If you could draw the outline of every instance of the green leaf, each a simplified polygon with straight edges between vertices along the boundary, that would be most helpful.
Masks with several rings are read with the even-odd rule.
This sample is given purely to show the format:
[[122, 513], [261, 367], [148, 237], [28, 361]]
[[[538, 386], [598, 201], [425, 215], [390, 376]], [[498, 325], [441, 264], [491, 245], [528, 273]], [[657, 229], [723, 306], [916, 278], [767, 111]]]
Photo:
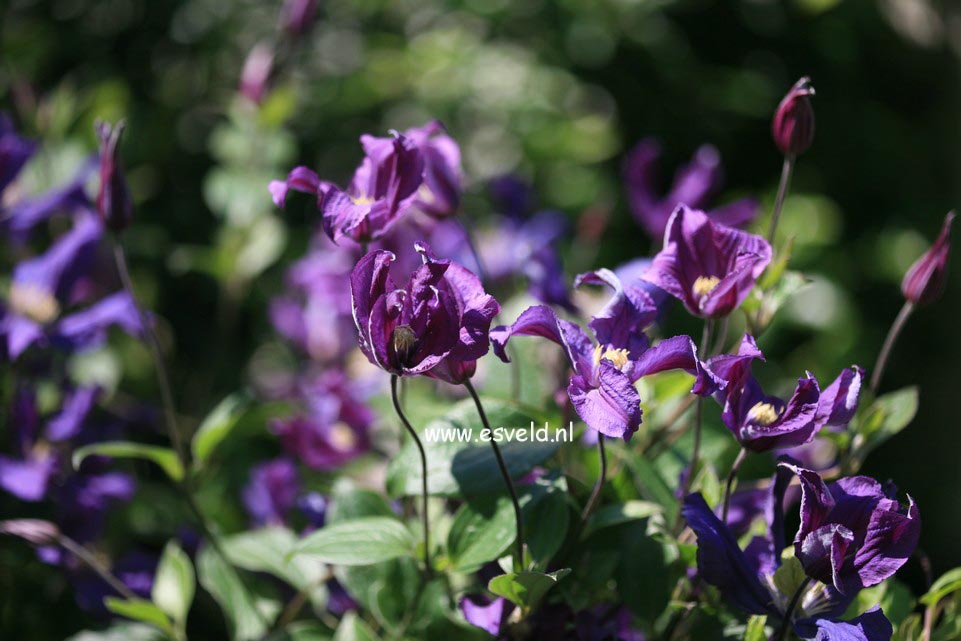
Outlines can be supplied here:
[[487, 588], [494, 594], [505, 598], [517, 605], [525, 612], [529, 611], [536, 607], [551, 588], [569, 573], [571, 569], [562, 569], [549, 574], [533, 572], [510, 573], [491, 578]]
[[175, 542], [171, 541], [166, 546], [158, 566], [151, 594], [153, 602], [162, 610], [180, 624], [185, 623], [195, 592], [195, 579], [193, 567], [189, 558], [186, 554]]
[[317, 586], [325, 571], [323, 564], [315, 559], [301, 559], [296, 563], [291, 562], [290, 558], [297, 548], [299, 540], [296, 534], [284, 527], [266, 527], [224, 538], [221, 544], [226, 555], [234, 566], [246, 570], [270, 574], [286, 582], [298, 590], [309, 590]]
[[192, 441], [193, 464], [196, 469], [200, 469], [220, 442], [226, 438], [237, 424], [249, 405], [249, 398], [242, 394], [233, 394], [222, 400], [204, 419], [195, 434]]
[[281, 608], [277, 602], [254, 602], [250, 594], [245, 590], [240, 578], [234, 568], [226, 564], [212, 548], [205, 546], [197, 555], [197, 573], [199, 582], [211, 595], [221, 608], [234, 641], [249, 641], [262, 638], [267, 630], [267, 622], [272, 621]]
[[332, 641], [378, 641], [378, 637], [374, 633], [363, 620], [358, 617], [352, 610], [345, 614], [337, 628]]
[[393, 518], [379, 517], [366, 517], [360, 519], [342, 522], [327, 526], [313, 533], [299, 543], [293, 552], [297, 555], [307, 555], [315, 557], [327, 563], [338, 565], [367, 565], [405, 556], [412, 556], [414, 552], [414, 540], [409, 530], [400, 522]]
[[636, 500], [631, 500], [624, 503], [606, 505], [597, 510], [588, 521], [583, 539], [599, 529], [619, 525], [630, 521], [644, 519], [663, 512], [663, 508], [659, 505], [650, 501]]
[[625, 458], [633, 474], [639, 490], [642, 496], [663, 508], [667, 522], [673, 520], [678, 509], [678, 502], [673, 492], [659, 472], [650, 461], [642, 456], [629, 456]]
[[[424, 442], [428, 465], [428, 490], [431, 495], [460, 496], [504, 492], [504, 484], [490, 444], [480, 440], [482, 427], [472, 400], [466, 398], [444, 416], [427, 424], [421, 437]], [[554, 454], [561, 441], [531, 442], [530, 425], [533, 419], [538, 426], [538, 420], [532, 418], [531, 413], [505, 401], [485, 399], [484, 404], [492, 429], [502, 428], [516, 430], [511, 434], [504, 433], [506, 438], [513, 435], [513, 439], [498, 443], [512, 478], [521, 476]], [[416, 447], [408, 438], [399, 454], [388, 467], [387, 485], [388, 493], [393, 496], [416, 495], [421, 492], [421, 463]], [[442, 436], [451, 436], [458, 429], [464, 434], [470, 429], [473, 438], [481, 442], [460, 442]], [[557, 437], [557, 433], [548, 429], [548, 438]], [[435, 438], [426, 438], [430, 433]]]
[[918, 407], [918, 387], [911, 386], [878, 397], [865, 413], [857, 418], [855, 428], [857, 433], [853, 448], [856, 462], [863, 462], [869, 453], [905, 428], [915, 417]]
[[950, 570], [935, 580], [928, 592], [920, 598], [920, 602], [925, 605], [930, 606], [935, 605], [951, 593], [961, 589], [961, 567]]
[[359, 488], [350, 480], [346, 478], [340, 478], [335, 483], [330, 494], [329, 506], [326, 512], [326, 523], [330, 524], [357, 519], [363, 517], [378, 516], [393, 517], [394, 513], [386, 499], [381, 495], [370, 490]]
[[773, 578], [775, 585], [780, 593], [789, 599], [793, 597], [796, 592], [805, 581], [806, 577], [802, 564], [795, 556], [789, 556], [783, 560], [781, 565], [775, 573]]
[[111, 612], [120, 616], [152, 625], [170, 635], [174, 635], [174, 628], [170, 619], [158, 606], [151, 602], [143, 599], [127, 600], [108, 596], [104, 601], [105, 607]]
[[619, 558], [614, 570], [614, 575], [622, 601], [634, 613], [649, 624], [653, 623], [669, 604], [673, 582], [669, 568], [665, 546], [648, 534], [649, 521], [632, 521], [617, 528], [599, 532], [600, 535], [615, 534], [620, 536], [614, 540], [612, 547], [618, 552]]
[[475, 570], [485, 563], [498, 558], [516, 539], [516, 524], [512, 502], [506, 497], [501, 497], [495, 501], [481, 500], [465, 504], [458, 510], [450, 529], [447, 542], [448, 550], [454, 570], [464, 572]]
[[746, 626], [743, 641], [767, 641], [768, 638], [765, 632], [766, 619], [765, 615], [755, 615], [750, 617]]
[[563, 544], [567, 536], [570, 519], [570, 511], [566, 495], [557, 491], [551, 491], [542, 497], [536, 498], [530, 503], [523, 506], [522, 514], [524, 522], [529, 525], [525, 528], [525, 543], [531, 556], [539, 567], [544, 567]]
[[184, 470], [174, 451], [168, 448], [123, 441], [113, 441], [93, 444], [80, 448], [73, 453], [72, 462], [74, 469], [78, 468], [86, 457], [96, 455], [118, 458], [131, 458], [149, 460], [159, 465], [173, 481], [181, 481], [184, 476]]
[[306, 621], [300, 621], [289, 625], [283, 630], [275, 633], [268, 637], [266, 641], [331, 641], [331, 636], [327, 628], [318, 623]]
[[164, 641], [164, 635], [153, 626], [140, 623], [121, 621], [113, 624], [107, 629], [100, 631], [84, 631], [70, 637], [65, 641]]

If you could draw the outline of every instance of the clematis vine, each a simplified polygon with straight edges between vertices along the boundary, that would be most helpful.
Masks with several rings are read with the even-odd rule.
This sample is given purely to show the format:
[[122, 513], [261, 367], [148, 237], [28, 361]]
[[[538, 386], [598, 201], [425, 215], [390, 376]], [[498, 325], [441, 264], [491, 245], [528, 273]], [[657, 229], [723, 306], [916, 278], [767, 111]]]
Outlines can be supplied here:
[[665, 234], [663, 249], [655, 256], [644, 278], [677, 298], [692, 315], [707, 319], [717, 319], [728, 315], [742, 303], [771, 259], [771, 248], [764, 238], [712, 222], [704, 212], [680, 204], [669, 220]]
[[[862, 588], [873, 586], [893, 575], [907, 560], [917, 544], [920, 528], [920, 514], [911, 496], [906, 507], [876, 481], [864, 476], [849, 477], [827, 484], [816, 473], [781, 460], [764, 513], [769, 528], [766, 534], [754, 537], [742, 551], [732, 531], [714, 513], [700, 494], [691, 494], [686, 498], [681, 512], [697, 538], [698, 572], [702, 579], [719, 588], [726, 599], [746, 613], [769, 616], [769, 620], [779, 622], [772, 641], [782, 641], [791, 627], [801, 638], [822, 641], [889, 641], [893, 628], [879, 609], [871, 610], [848, 622], [836, 620]], [[785, 542], [784, 495], [793, 475], [801, 481], [801, 525], [793, 540], [793, 557], [780, 554]], [[784, 594], [784, 583], [773, 579], [781, 563], [797, 563], [806, 576]]]
[[[644, 138], [631, 150], [625, 160], [623, 174], [630, 208], [636, 220], [653, 239], [662, 239], [671, 215], [680, 204], [702, 210], [708, 206], [721, 186], [723, 173], [719, 152], [712, 145], [704, 145], [698, 148], [689, 163], [679, 168], [669, 191], [665, 194], [659, 193], [658, 167], [662, 154], [660, 143], [655, 138]], [[754, 199], [745, 198], [708, 211], [707, 214], [713, 221], [733, 227], [740, 227], [752, 221], [757, 214], [758, 204]]]

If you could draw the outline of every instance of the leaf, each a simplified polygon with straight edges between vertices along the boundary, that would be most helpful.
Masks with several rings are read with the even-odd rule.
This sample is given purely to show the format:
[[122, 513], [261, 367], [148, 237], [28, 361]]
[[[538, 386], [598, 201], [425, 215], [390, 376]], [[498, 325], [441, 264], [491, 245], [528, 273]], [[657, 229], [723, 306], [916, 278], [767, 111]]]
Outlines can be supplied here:
[[523, 519], [525, 523], [525, 542], [531, 556], [538, 565], [545, 566], [562, 545], [567, 536], [570, 519], [570, 512], [566, 497], [563, 493], [556, 491], [551, 491], [539, 499], [534, 500], [523, 507]]
[[139, 623], [120, 621], [101, 631], [84, 631], [70, 637], [65, 641], [164, 641], [164, 635], [153, 626]]
[[212, 452], [230, 433], [240, 420], [249, 404], [249, 398], [242, 394], [233, 394], [222, 400], [205, 418], [197, 430], [192, 440], [193, 465], [195, 469], [200, 469], [207, 460]]
[[173, 624], [166, 614], [155, 604], [144, 599], [128, 600], [112, 597], [107, 597], [104, 601], [105, 607], [111, 612], [129, 619], [150, 624], [170, 635], [174, 634]]
[[244, 587], [234, 568], [224, 563], [212, 548], [205, 546], [197, 555], [197, 570], [198, 580], [223, 610], [233, 641], [249, 641], [262, 638], [267, 630], [267, 621], [272, 620], [281, 607], [276, 603], [255, 603]]
[[268, 637], [266, 641], [331, 641], [331, 636], [327, 628], [318, 623], [305, 621], [301, 621], [288, 625], [285, 629], [274, 634]]
[[377, 641], [377, 637], [373, 631], [352, 610], [345, 614], [337, 628], [332, 641]]
[[457, 512], [448, 534], [447, 544], [452, 564], [454, 570], [464, 572], [475, 570], [485, 563], [498, 558], [516, 540], [516, 523], [512, 503], [508, 497], [502, 497], [495, 501], [479, 501], [464, 504]]
[[915, 417], [918, 407], [918, 387], [911, 386], [878, 397], [862, 417], [858, 417], [855, 428], [857, 433], [854, 443], [853, 455], [861, 463], [869, 453], [904, 429]]
[[624, 457], [632, 471], [642, 496], [663, 508], [666, 520], [670, 522], [673, 520], [678, 509], [678, 502], [671, 489], [651, 462], [642, 456], [630, 456]]
[[669, 604], [673, 583], [670, 573], [664, 546], [654, 538], [648, 535], [649, 521], [632, 521], [616, 529], [606, 531], [620, 536], [612, 542], [614, 549], [618, 551], [619, 560], [614, 569], [614, 575], [622, 601], [636, 615], [650, 624], [660, 615]]
[[195, 592], [195, 579], [193, 567], [189, 558], [176, 542], [170, 541], [165, 548], [157, 569], [151, 594], [152, 601], [162, 610], [180, 624], [185, 623]]
[[[425, 447], [428, 466], [428, 492], [433, 495], [460, 496], [504, 492], [504, 485], [495, 456], [489, 443], [481, 441], [482, 426], [472, 399], [465, 399], [444, 416], [429, 423], [421, 436]], [[503, 434], [514, 439], [498, 443], [512, 479], [521, 476], [554, 454], [561, 441], [531, 442], [533, 436], [530, 431], [531, 413], [505, 401], [485, 399], [484, 404], [492, 429], [504, 428], [513, 432]], [[401, 451], [388, 467], [387, 488], [391, 496], [418, 495], [421, 491], [422, 472], [419, 454], [414, 444], [408, 438]], [[462, 435], [470, 435], [479, 442], [462, 442], [453, 437], [459, 429]], [[555, 438], [557, 433], [538, 427], [546, 433], [548, 439]]]
[[781, 566], [777, 569], [773, 577], [774, 583], [780, 593], [789, 599], [792, 598], [799, 588], [806, 581], [806, 575], [800, 560], [793, 555], [783, 559]]
[[935, 580], [928, 592], [919, 599], [922, 604], [929, 606], [934, 606], [944, 598], [953, 592], [961, 589], [961, 566], [948, 571]]
[[268, 573], [286, 582], [298, 590], [308, 590], [317, 585], [325, 571], [322, 563], [312, 559], [302, 559], [296, 563], [290, 562], [290, 557], [295, 551], [299, 543], [298, 536], [286, 528], [278, 527], [266, 527], [224, 538], [221, 544], [226, 555], [234, 566], [245, 570]]
[[529, 611], [536, 607], [551, 588], [569, 573], [571, 569], [561, 569], [549, 574], [533, 572], [510, 573], [491, 578], [487, 588], [494, 594], [505, 598], [519, 606], [524, 612]]
[[659, 505], [650, 501], [636, 500], [631, 500], [623, 503], [606, 505], [597, 510], [588, 521], [583, 539], [599, 529], [619, 525], [630, 521], [644, 519], [663, 512], [663, 508]]
[[333, 524], [342, 521], [348, 521], [363, 517], [378, 516], [394, 517], [394, 513], [391, 507], [383, 496], [375, 492], [357, 487], [353, 482], [345, 478], [341, 478], [336, 481], [330, 494], [329, 505], [326, 512], [326, 523]]
[[414, 551], [414, 542], [410, 531], [400, 522], [394, 518], [378, 517], [366, 517], [359, 519], [342, 522], [327, 526], [313, 533], [299, 543], [294, 550], [294, 554], [313, 556], [327, 563], [338, 565], [367, 565], [405, 556], [412, 556]]
[[743, 638], [746, 641], [767, 641], [767, 636], [765, 632], [766, 619], [766, 615], [752, 615], [748, 621]]
[[75, 469], [79, 468], [84, 459], [93, 455], [105, 456], [113, 458], [131, 458], [149, 460], [159, 465], [171, 479], [180, 482], [184, 476], [184, 470], [173, 449], [124, 441], [111, 441], [92, 444], [80, 448], [73, 453], [72, 464]]

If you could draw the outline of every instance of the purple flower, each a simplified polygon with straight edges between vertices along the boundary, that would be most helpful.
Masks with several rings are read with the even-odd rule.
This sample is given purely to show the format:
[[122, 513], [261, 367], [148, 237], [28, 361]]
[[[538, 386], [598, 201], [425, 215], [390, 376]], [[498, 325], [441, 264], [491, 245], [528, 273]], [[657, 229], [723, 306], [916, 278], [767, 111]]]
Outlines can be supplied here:
[[409, 129], [403, 133], [418, 147], [422, 155], [424, 171], [422, 184], [418, 190], [414, 204], [418, 209], [436, 218], [443, 218], [455, 214], [459, 207], [463, 185], [460, 148], [454, 139], [447, 134], [441, 122], [434, 120], [421, 127]]
[[[696, 209], [706, 208], [722, 184], [722, 171], [719, 153], [713, 146], [703, 145], [695, 153], [690, 163], [678, 170], [670, 191], [666, 194], [659, 193], [658, 165], [662, 154], [658, 141], [653, 138], [644, 138], [630, 151], [624, 163], [624, 180], [630, 207], [635, 218], [651, 237], [657, 239], [662, 238], [670, 216], [679, 205], [683, 204]], [[710, 211], [708, 215], [716, 222], [735, 227], [748, 223], [756, 216], [758, 205], [754, 199], [742, 199]]]
[[55, 214], [62, 212], [77, 216], [97, 215], [92, 211], [92, 206], [85, 190], [85, 186], [94, 170], [99, 166], [98, 158], [92, 157], [83, 163], [71, 181], [65, 185], [55, 188], [37, 196], [20, 199], [14, 202], [4, 211], [0, 204], [0, 229], [8, 233], [13, 241], [22, 243], [26, 241], [29, 234], [35, 227]]
[[485, 292], [480, 281], [472, 272], [451, 261], [436, 259], [425, 244], [419, 243], [414, 246], [424, 263], [411, 274], [405, 288], [397, 288], [388, 272], [396, 255], [386, 251], [372, 251], [362, 258], [354, 269], [350, 280], [355, 323], [358, 331], [360, 348], [372, 363], [392, 374], [406, 376], [424, 374], [457, 384], [466, 380], [475, 372], [476, 360], [488, 352], [490, 323], [499, 310], [498, 302]]
[[495, 353], [507, 363], [506, 344], [514, 335], [541, 336], [562, 346], [573, 368], [573, 375], [570, 379], [568, 393], [575, 410], [588, 426], [607, 436], [628, 440], [639, 427], [642, 417], [639, 394], [633, 384], [642, 376], [671, 369], [683, 369], [696, 375], [695, 392], [706, 393], [714, 388], [703, 377], [706, 373], [701, 369], [693, 342], [688, 336], [677, 336], [662, 341], [652, 348], [644, 331], [654, 320], [657, 309], [650, 297], [641, 288], [632, 286], [624, 287], [616, 276], [607, 269], [578, 276], [578, 283], [607, 284], [614, 292], [609, 304], [588, 323], [596, 338], [596, 344], [580, 326], [561, 319], [547, 306], [533, 306], [524, 311], [510, 327], [497, 327], [490, 333]]
[[853, 418], [858, 408], [861, 388], [865, 372], [861, 366], [853, 365], [842, 371], [834, 381], [825, 389], [821, 393], [817, 418], [818, 425], [838, 430], [844, 429]]
[[0, 112], [0, 197], [8, 185], [12, 183], [26, 163], [32, 156], [36, 149], [36, 144], [17, 135], [12, 123], [5, 113]]
[[942, 294], [946, 283], [948, 262], [950, 250], [950, 234], [955, 212], [951, 211], [946, 216], [940, 234], [930, 249], [915, 262], [904, 276], [901, 286], [902, 293], [907, 300], [914, 304], [929, 304], [937, 300]]
[[[892, 629], [878, 609], [847, 622], [835, 620], [852, 601], [859, 587], [873, 585], [890, 576], [902, 565], [915, 546], [920, 522], [913, 500], [906, 512], [896, 501], [885, 496], [876, 482], [865, 477], [853, 477], [827, 485], [813, 472], [782, 463], [770, 488], [768, 503], [764, 510], [769, 529], [767, 534], [754, 537], [742, 551], [731, 529], [722, 522], [698, 493], [685, 498], [682, 514], [697, 537], [697, 561], [699, 576], [719, 589], [726, 599], [747, 613], [767, 615], [775, 620], [782, 620], [790, 614], [790, 622], [801, 637], [813, 641], [889, 641]], [[808, 575], [817, 582], [804, 586], [794, 610], [788, 614], [787, 607], [795, 595], [780, 593], [773, 578], [782, 561], [781, 548], [786, 542], [784, 531], [784, 494], [794, 473], [802, 478], [801, 527], [795, 539], [795, 550]], [[838, 532], [851, 532], [852, 544], [839, 556], [840, 548], [830, 549], [833, 536], [806, 530], [806, 522]], [[870, 580], [863, 580], [856, 567], [869, 568]], [[824, 571], [825, 558], [830, 569], [832, 557], [838, 572]], [[834, 577], [839, 577], [846, 592], [839, 589]], [[829, 507], [824, 501], [827, 496], [834, 500]], [[808, 563], [801, 555], [808, 554]]]
[[815, 127], [815, 120], [813, 108], [810, 97], [816, 93], [810, 83], [810, 78], [802, 77], [792, 87], [779, 104], [775, 112], [772, 122], [772, 137], [779, 150], [786, 156], [795, 156], [804, 152], [812, 145]]
[[461, 611], [468, 623], [484, 630], [493, 636], [499, 636], [506, 623], [508, 616], [515, 606], [505, 599], [500, 597], [490, 600], [479, 596], [477, 597], [465, 597], [461, 599], [459, 606]]
[[300, 488], [299, 474], [293, 462], [283, 457], [259, 465], [251, 471], [249, 481], [243, 492], [243, 502], [255, 525], [281, 525], [285, 523], [287, 514], [296, 504]]
[[119, 151], [119, 144], [126, 125], [121, 121], [112, 126], [105, 122], [97, 122], [96, 131], [100, 144], [100, 181], [96, 203], [98, 211], [105, 225], [114, 232], [119, 232], [128, 227], [132, 219], [132, 202], [123, 169]]
[[266, 95], [269, 85], [270, 77], [273, 71], [274, 55], [273, 49], [267, 43], [259, 43], [251, 49], [242, 67], [238, 90], [240, 94], [255, 104], [260, 104]]
[[328, 370], [318, 378], [304, 385], [301, 394], [308, 406], [308, 413], [275, 421], [272, 426], [289, 454], [297, 457], [305, 464], [313, 469], [333, 470], [358, 457], [370, 449], [369, 431], [375, 419], [373, 412], [357, 397], [352, 384], [343, 373], [335, 370]]
[[772, 258], [771, 246], [761, 237], [712, 222], [704, 212], [680, 205], [672, 215], [668, 223], [663, 248], [655, 257], [645, 279], [663, 289], [682, 302], [691, 314], [704, 318], [719, 318], [728, 315], [742, 303]]
[[33, 344], [53, 345], [69, 349], [90, 348], [102, 343], [110, 326], [117, 325], [129, 334], [139, 335], [143, 327], [133, 302], [125, 292], [117, 292], [79, 310], [63, 313], [77, 302], [78, 286], [85, 276], [102, 235], [102, 226], [94, 218], [84, 217], [77, 220], [72, 230], [61, 237], [42, 255], [22, 262], [15, 268], [7, 299], [0, 302], [0, 341], [8, 359], [15, 360]]
[[318, 5], [318, 0], [286, 0], [282, 9], [280, 19], [281, 28], [292, 36], [302, 36], [308, 33], [312, 27], [316, 16]]
[[833, 587], [841, 594], [852, 595], [861, 589], [875, 585], [894, 575], [913, 553], [919, 539], [921, 524], [919, 511], [913, 499], [908, 495], [908, 507], [902, 506], [893, 493], [873, 479], [863, 476], [848, 477], [827, 484], [813, 471], [782, 463], [797, 475], [802, 485], [801, 524], [794, 541], [795, 553], [808, 576]]

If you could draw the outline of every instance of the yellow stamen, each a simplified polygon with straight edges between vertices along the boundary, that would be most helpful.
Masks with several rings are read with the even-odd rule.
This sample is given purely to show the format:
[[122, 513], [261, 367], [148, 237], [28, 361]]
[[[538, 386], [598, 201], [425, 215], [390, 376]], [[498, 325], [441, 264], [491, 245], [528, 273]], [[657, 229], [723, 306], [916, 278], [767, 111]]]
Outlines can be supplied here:
[[367, 205], [371, 204], [376, 201], [369, 196], [363, 195], [365, 196], [354, 197], [350, 197], [353, 204], [358, 205]]
[[761, 426], [768, 426], [778, 419], [779, 413], [772, 404], [765, 402], [757, 402], [749, 411], [747, 415], [747, 420]]
[[595, 347], [593, 357], [595, 364], [600, 364], [600, 360], [607, 360], [620, 370], [628, 363], [629, 357], [628, 350], [611, 348], [604, 349], [599, 345]]
[[349, 426], [342, 422], [338, 422], [331, 427], [330, 436], [331, 442], [338, 450], [345, 451], [354, 449], [357, 443], [357, 436]]
[[694, 282], [692, 289], [694, 294], [699, 297], [705, 296], [715, 289], [720, 282], [720, 278], [713, 276], [699, 276]]
[[28, 317], [38, 323], [45, 324], [55, 319], [60, 314], [60, 306], [56, 298], [47, 291], [34, 285], [27, 284], [25, 285], [13, 285], [10, 290], [8, 299], [11, 309], [20, 315]]

